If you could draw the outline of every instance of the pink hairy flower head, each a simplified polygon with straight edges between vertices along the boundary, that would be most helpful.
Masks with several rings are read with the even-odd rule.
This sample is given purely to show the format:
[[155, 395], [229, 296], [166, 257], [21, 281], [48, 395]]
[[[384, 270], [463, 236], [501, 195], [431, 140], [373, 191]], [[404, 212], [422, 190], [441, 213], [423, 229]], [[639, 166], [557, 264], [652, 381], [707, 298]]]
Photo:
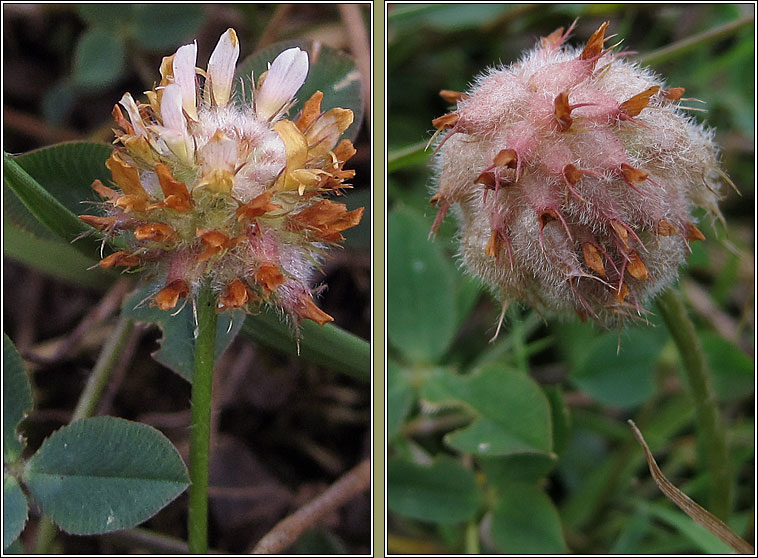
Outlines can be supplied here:
[[701, 206], [718, 215], [717, 201], [721, 177], [713, 134], [695, 121], [681, 104], [683, 88], [668, 88], [661, 77], [605, 47], [606, 22], [591, 37], [583, 49], [563, 45], [573, 28], [552, 32], [514, 64], [484, 71], [465, 94], [444, 90], [440, 94], [456, 108], [432, 122], [442, 134], [436, 152], [436, 191], [430, 201], [439, 209], [432, 230], [434, 234], [451, 206], [459, 221], [460, 253], [464, 268], [484, 281], [504, 303], [519, 300], [547, 313], [575, 312], [608, 325], [642, 314], [649, 300], [674, 282], [692, 241], [705, 238], [693, 221], [692, 210]]

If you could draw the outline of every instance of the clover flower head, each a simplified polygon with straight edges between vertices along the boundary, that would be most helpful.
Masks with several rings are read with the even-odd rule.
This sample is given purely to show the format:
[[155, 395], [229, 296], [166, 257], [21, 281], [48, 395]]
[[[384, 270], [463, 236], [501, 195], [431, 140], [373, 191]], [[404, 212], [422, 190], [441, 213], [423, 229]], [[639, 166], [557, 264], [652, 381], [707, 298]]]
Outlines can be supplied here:
[[580, 49], [563, 45], [572, 30], [560, 29], [545, 37], [516, 63], [488, 70], [476, 78], [468, 93], [440, 92], [456, 108], [432, 122], [441, 134], [436, 153], [436, 190], [431, 201], [439, 207], [433, 233], [453, 206], [460, 226], [460, 254], [464, 267], [484, 281], [503, 302], [520, 300], [548, 313], [575, 313], [608, 325], [643, 315], [646, 302], [674, 282], [692, 242], [705, 238], [694, 222], [693, 209], [702, 206], [717, 215], [720, 179], [728, 180], [719, 167], [712, 133], [687, 115], [683, 88], [667, 88], [662, 78], [637, 64], [623, 60], [625, 54], [605, 45], [606, 21]]
[[333, 319], [315, 305], [309, 281], [328, 247], [344, 240], [341, 232], [359, 223], [364, 208], [348, 211], [345, 205], [331, 201], [327, 196], [340, 193], [355, 172], [342, 167], [356, 152], [349, 139], [338, 140], [353, 121], [352, 111], [340, 107], [321, 112], [322, 92], [316, 92], [292, 121], [286, 116], [309, 71], [308, 53], [293, 47], [280, 53], [256, 82], [252, 75], [250, 98], [235, 99], [233, 88], [239, 45], [234, 29], [223, 33], [204, 70], [196, 68], [197, 46], [189, 43], [161, 61], [159, 84], [146, 93], [147, 103], [139, 103], [127, 92], [113, 109], [117, 147], [106, 163], [112, 175], [114, 188], [96, 180], [91, 187], [105, 200], [106, 216], [84, 215], [80, 217], [122, 248], [101, 260], [102, 268], [143, 269], [164, 281], [150, 302], [165, 311], [175, 308], [181, 299], [192, 297], [204, 281], [209, 281], [218, 298], [218, 311], [235, 308], [251, 310], [263, 302], [280, 309], [296, 323], [306, 318], [323, 324]]

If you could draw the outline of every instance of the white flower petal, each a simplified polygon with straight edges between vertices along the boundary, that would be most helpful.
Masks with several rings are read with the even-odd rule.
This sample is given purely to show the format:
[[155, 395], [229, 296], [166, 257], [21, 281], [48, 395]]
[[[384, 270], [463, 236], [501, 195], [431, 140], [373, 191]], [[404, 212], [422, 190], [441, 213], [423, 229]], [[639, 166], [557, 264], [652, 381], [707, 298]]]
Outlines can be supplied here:
[[208, 73], [212, 89], [213, 99], [217, 106], [224, 106], [229, 101], [236, 63], [239, 56], [239, 44], [237, 36], [234, 30], [230, 28], [221, 37], [216, 47], [210, 57], [208, 65]]
[[130, 93], [128, 92], [124, 94], [119, 102], [126, 110], [129, 116], [131, 123], [134, 128], [136, 133], [141, 136], [146, 136], [146, 130], [145, 128], [137, 106]]
[[205, 145], [200, 149], [199, 154], [206, 172], [210, 172], [214, 170], [233, 171], [236, 165], [238, 156], [238, 149], [237, 142], [233, 139], [225, 135], [222, 130], [218, 130]]
[[307, 76], [309, 67], [308, 53], [296, 47], [286, 50], [279, 54], [271, 65], [266, 76], [265, 80], [257, 94], [255, 106], [257, 115], [265, 119], [276, 117], [291, 102], [294, 96], [303, 84]]
[[156, 134], [154, 138], [150, 143], [157, 152], [164, 156], [170, 157], [172, 155], [186, 164], [190, 164], [190, 159], [191, 155], [188, 150], [187, 136], [178, 131], [158, 125], [153, 125], [149, 128]]
[[178, 131], [186, 132], [186, 121], [182, 109], [183, 100], [182, 97], [182, 91], [179, 85], [173, 84], [169, 84], [163, 88], [160, 105], [161, 118], [165, 127]]
[[196, 99], [196, 86], [195, 71], [197, 55], [197, 47], [196, 43], [192, 43], [179, 48], [174, 56], [173, 65], [173, 71], [174, 83], [181, 88], [182, 98], [182, 106], [192, 120], [197, 120]]
[[[179, 85], [175, 84], [169, 84], [163, 90], [161, 101], [160, 109], [163, 126], [161, 130], [161, 135], [171, 132], [165, 139], [171, 150], [182, 159], [189, 163], [194, 153], [194, 146], [191, 138], [188, 133], [185, 117], [182, 108], [182, 91]], [[179, 146], [180, 140], [183, 146]]]

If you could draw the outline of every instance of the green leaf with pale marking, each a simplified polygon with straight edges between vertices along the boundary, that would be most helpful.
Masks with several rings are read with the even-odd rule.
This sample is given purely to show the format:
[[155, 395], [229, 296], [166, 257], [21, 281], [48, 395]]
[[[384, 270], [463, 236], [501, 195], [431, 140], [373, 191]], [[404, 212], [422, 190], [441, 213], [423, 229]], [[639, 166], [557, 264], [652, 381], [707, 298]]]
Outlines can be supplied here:
[[389, 213], [387, 225], [388, 260], [387, 277], [388, 290], [387, 297], [387, 333], [390, 344], [402, 352], [406, 358], [417, 363], [435, 363], [442, 357], [457, 332], [456, 277], [453, 264], [443, 252], [439, 244], [428, 240], [429, 231], [425, 221], [419, 213], [407, 207], [400, 207]]
[[432, 404], [457, 405], [468, 408], [476, 417], [469, 426], [446, 435], [445, 440], [450, 446], [460, 451], [485, 456], [500, 456], [524, 453], [552, 454], [552, 440], [551, 410], [547, 399], [536, 382], [521, 372], [507, 369], [497, 364], [489, 364], [476, 372], [463, 376], [442, 368], [434, 371], [423, 384], [421, 395], [422, 399]]
[[3, 339], [3, 458], [5, 463], [12, 463], [18, 459], [23, 449], [17, 430], [18, 425], [33, 407], [33, 400], [31, 386], [20, 356], [10, 338], [4, 333]]
[[448, 457], [441, 457], [430, 465], [422, 465], [401, 459], [389, 460], [387, 467], [387, 500], [389, 509], [395, 513], [421, 520], [439, 523], [457, 523], [474, 519], [482, 500], [481, 493], [473, 473], [455, 460]]
[[61, 529], [72, 534], [89, 535], [132, 528], [150, 518], [185, 490], [189, 483], [187, 470], [178, 452], [167, 438], [157, 430], [149, 426], [113, 417], [95, 417], [78, 421], [62, 428], [46, 439], [38, 451], [26, 464], [23, 480], [37, 504]]
[[239, 85], [239, 78], [244, 79], [245, 102], [249, 103], [251, 87], [251, 71], [254, 75], [256, 81], [280, 53], [289, 48], [298, 47], [307, 52], [309, 60], [309, 71], [305, 82], [296, 95], [297, 103], [288, 111], [292, 118], [301, 110], [303, 105], [319, 89], [324, 95], [321, 107], [323, 112], [336, 107], [353, 110], [354, 121], [342, 137], [354, 140], [358, 133], [363, 116], [363, 99], [360, 74], [353, 59], [317, 41], [299, 41], [283, 41], [275, 43], [256, 52], [244, 59], [237, 68], [235, 96], [242, 100], [242, 90]]
[[[122, 314], [135, 321], [157, 324], [164, 333], [160, 348], [151, 355], [155, 360], [174, 371], [191, 383], [194, 371], [195, 337], [196, 324], [191, 300], [181, 301], [178, 310], [162, 310], [149, 304], [153, 295], [162, 288], [162, 284], [151, 284], [137, 289], [122, 303]], [[226, 350], [239, 332], [245, 320], [245, 314], [240, 310], [230, 310], [218, 315], [215, 356], [216, 362]]]
[[3, 509], [3, 551], [5, 551], [18, 537], [23, 530], [28, 517], [28, 506], [26, 498], [16, 478], [4, 472]]

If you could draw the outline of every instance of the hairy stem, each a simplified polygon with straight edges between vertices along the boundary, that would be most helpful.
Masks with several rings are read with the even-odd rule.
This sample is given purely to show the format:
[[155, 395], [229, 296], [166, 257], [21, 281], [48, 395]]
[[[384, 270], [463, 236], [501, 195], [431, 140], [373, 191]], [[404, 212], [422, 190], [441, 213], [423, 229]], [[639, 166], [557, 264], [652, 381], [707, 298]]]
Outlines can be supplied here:
[[711, 481], [710, 486], [709, 511], [723, 520], [727, 519], [731, 508], [732, 488], [725, 431], [721, 421], [706, 359], [696, 334], [695, 329], [679, 296], [674, 290], [668, 289], [657, 300], [663, 318], [673, 337], [681, 357], [689, 389], [695, 404], [695, 414], [699, 440]]
[[207, 554], [208, 481], [212, 383], [216, 336], [216, 301], [209, 284], [205, 284], [198, 294], [196, 303], [197, 315], [197, 333], [195, 343], [195, 365], [192, 383], [191, 410], [192, 411], [190, 441], [189, 469], [191, 484], [189, 488], [188, 543], [190, 552], [196, 554]]

